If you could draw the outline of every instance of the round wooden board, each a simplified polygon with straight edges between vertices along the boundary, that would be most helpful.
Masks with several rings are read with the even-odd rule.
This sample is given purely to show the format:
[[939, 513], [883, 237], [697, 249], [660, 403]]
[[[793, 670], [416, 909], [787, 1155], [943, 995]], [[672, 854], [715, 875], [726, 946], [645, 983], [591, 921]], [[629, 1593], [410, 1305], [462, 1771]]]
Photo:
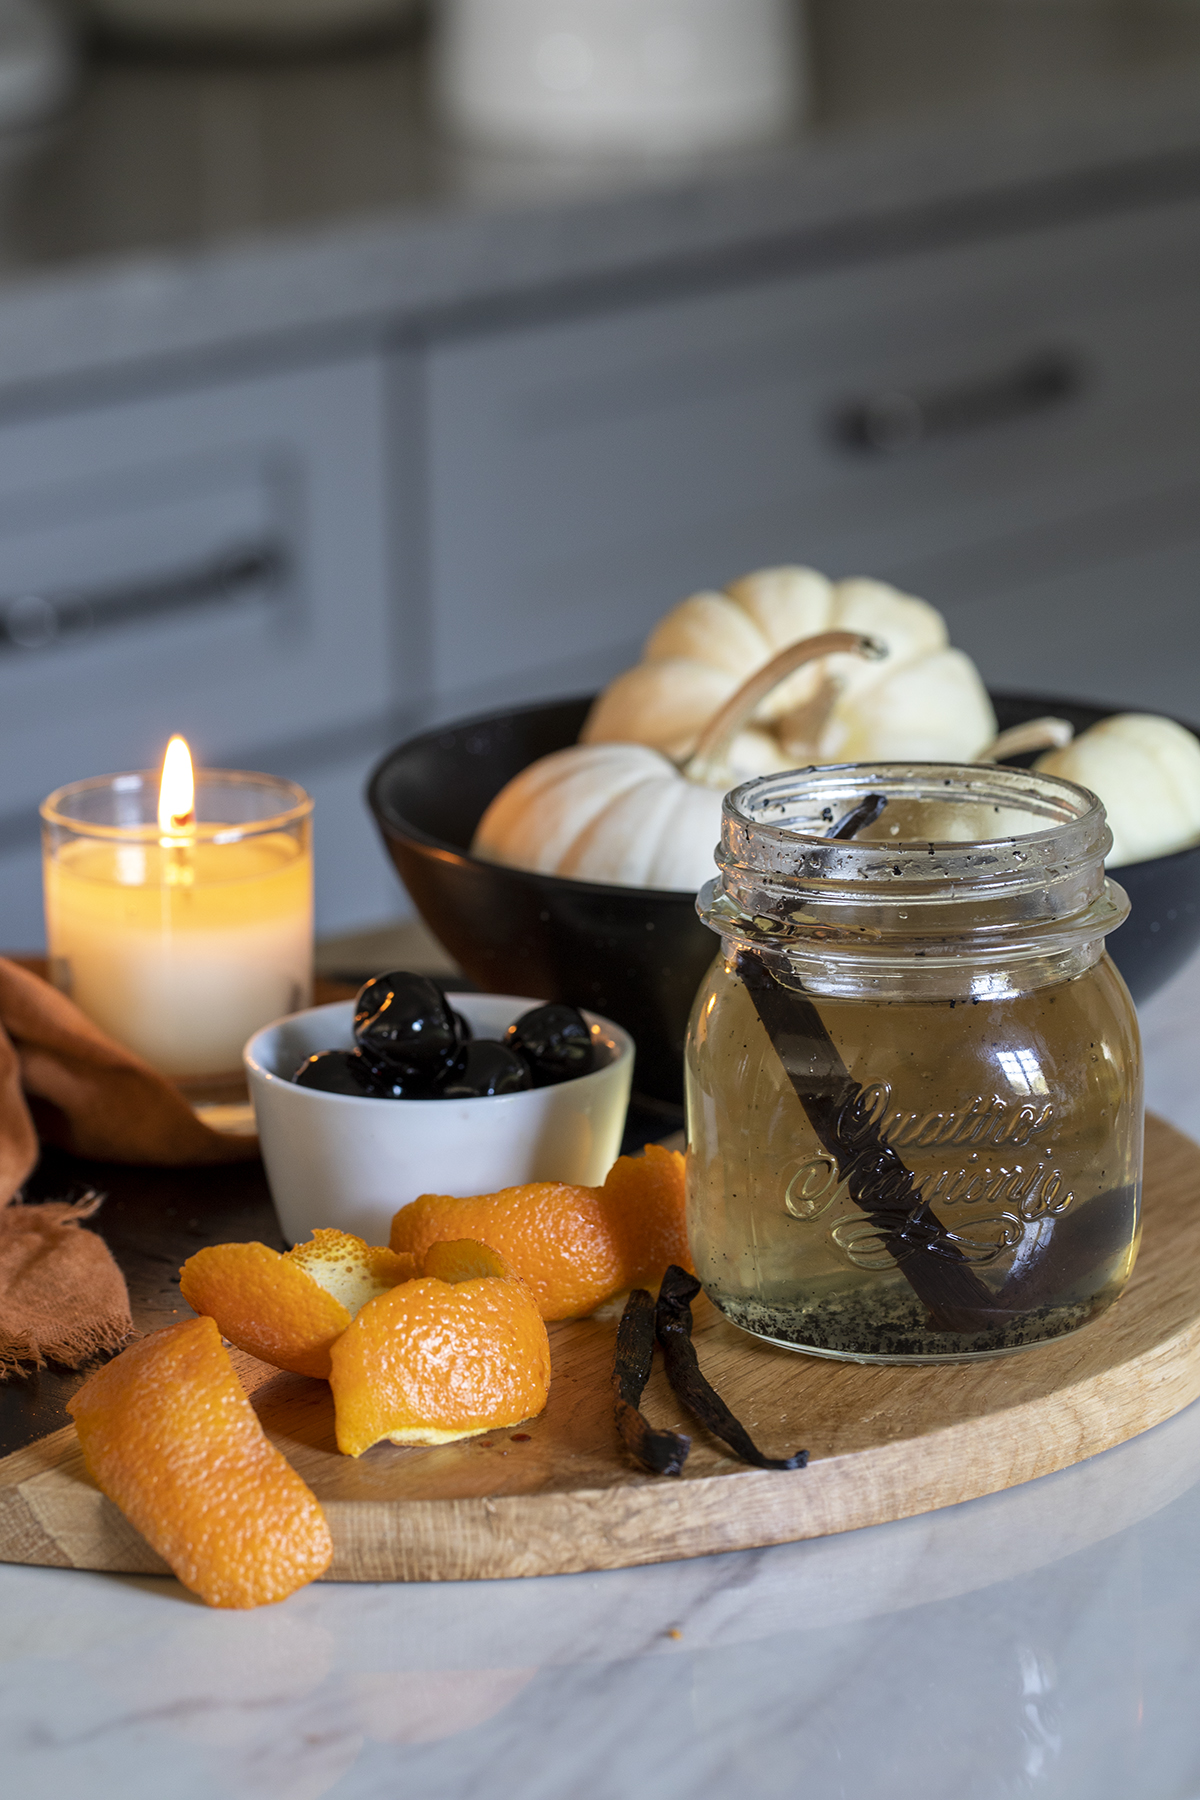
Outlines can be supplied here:
[[[325, 1507], [337, 1549], [327, 1580], [439, 1580], [507, 1577], [614, 1568], [820, 1536], [920, 1513], [1016, 1485], [1094, 1455], [1168, 1418], [1200, 1395], [1200, 1148], [1159, 1120], [1147, 1121], [1144, 1239], [1135, 1274], [1123, 1298], [1094, 1325], [1044, 1348], [990, 1361], [906, 1369], [836, 1363], [775, 1350], [731, 1328], [705, 1301], [697, 1303], [695, 1336], [702, 1365], [769, 1455], [809, 1448], [809, 1468], [785, 1473], [748, 1470], [682, 1412], [657, 1365], [643, 1404], [651, 1423], [687, 1429], [694, 1447], [682, 1478], [650, 1478], [629, 1463], [613, 1428], [609, 1380], [614, 1337], [612, 1318], [550, 1327], [554, 1378], [546, 1413], [525, 1427], [430, 1450], [379, 1446], [356, 1461], [336, 1454], [329, 1388], [237, 1357], [267, 1433], [310, 1484]], [[165, 1573], [163, 1563], [86, 1476], [72, 1427], [0, 1462], [0, 1561], [101, 1570]]]

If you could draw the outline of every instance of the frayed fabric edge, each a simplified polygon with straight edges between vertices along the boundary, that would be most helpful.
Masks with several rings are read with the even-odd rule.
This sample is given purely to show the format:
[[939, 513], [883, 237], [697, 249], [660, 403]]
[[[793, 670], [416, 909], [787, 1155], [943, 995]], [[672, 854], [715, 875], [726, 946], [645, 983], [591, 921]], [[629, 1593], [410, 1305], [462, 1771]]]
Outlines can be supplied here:
[[76, 1370], [91, 1357], [118, 1352], [135, 1334], [131, 1325], [99, 1330], [89, 1327], [66, 1333], [56, 1341], [34, 1345], [29, 1338], [0, 1333], [0, 1380], [42, 1368], [53, 1362]]
[[0, 1219], [9, 1210], [52, 1217], [52, 1222], [65, 1224], [84, 1221], [95, 1215], [108, 1196], [99, 1189], [87, 1189], [77, 1200], [43, 1200], [26, 1197], [20, 1190], [0, 1211]]
[[[93, 1357], [118, 1352], [135, 1334], [132, 1319], [128, 1314], [125, 1321], [103, 1324], [87, 1323], [65, 1330], [52, 1341], [34, 1343], [28, 1334], [8, 1332], [0, 1324], [0, 1381], [30, 1373], [53, 1362], [75, 1370]], [[106, 1195], [98, 1189], [89, 1189], [76, 1200], [32, 1200], [19, 1193], [0, 1212], [0, 1217], [10, 1209], [39, 1214], [55, 1226], [65, 1227], [92, 1218], [104, 1202]]]

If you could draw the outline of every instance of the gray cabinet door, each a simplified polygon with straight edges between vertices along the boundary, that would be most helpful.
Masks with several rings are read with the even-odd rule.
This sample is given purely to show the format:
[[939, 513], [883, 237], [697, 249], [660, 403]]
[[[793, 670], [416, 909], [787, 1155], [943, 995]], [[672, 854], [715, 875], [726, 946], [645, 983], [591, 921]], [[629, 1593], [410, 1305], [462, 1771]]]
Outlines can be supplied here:
[[432, 665], [442, 711], [597, 684], [630, 657], [655, 619], [683, 594], [776, 561], [808, 562], [835, 575], [873, 573], [921, 592], [946, 610], [954, 632], [992, 680], [1186, 710], [1200, 634], [1191, 597], [1200, 578], [1200, 521], [1191, 484], [1200, 478], [1200, 207], [1174, 205], [963, 245], [445, 342], [430, 356]]
[[37, 924], [36, 805], [49, 790], [74, 777], [155, 765], [171, 731], [182, 731], [208, 766], [264, 766], [316, 783], [329, 798], [316, 820], [320, 922], [327, 928], [371, 922], [395, 910], [398, 894], [377, 850], [359, 798], [362, 778], [379, 745], [405, 675], [396, 647], [387, 529], [385, 363], [363, 355], [0, 424], [0, 854], [0, 943], [28, 943]]

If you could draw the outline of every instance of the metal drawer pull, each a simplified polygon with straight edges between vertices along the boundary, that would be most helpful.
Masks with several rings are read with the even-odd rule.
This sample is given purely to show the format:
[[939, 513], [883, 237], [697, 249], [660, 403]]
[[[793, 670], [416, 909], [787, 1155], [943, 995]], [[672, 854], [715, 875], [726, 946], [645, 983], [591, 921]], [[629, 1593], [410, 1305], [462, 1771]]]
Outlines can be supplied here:
[[288, 559], [284, 548], [276, 543], [236, 546], [204, 563], [117, 588], [49, 595], [31, 592], [0, 600], [0, 651], [37, 651], [62, 640], [115, 624], [184, 612], [196, 607], [237, 599], [245, 590], [279, 586], [288, 574]]
[[943, 389], [915, 390], [887, 390], [837, 409], [832, 421], [833, 435], [843, 446], [865, 452], [888, 453], [912, 448], [937, 437], [1032, 415], [1076, 397], [1085, 386], [1085, 368], [1078, 358], [1062, 352], [1048, 351], [1032, 354], [1014, 367]]

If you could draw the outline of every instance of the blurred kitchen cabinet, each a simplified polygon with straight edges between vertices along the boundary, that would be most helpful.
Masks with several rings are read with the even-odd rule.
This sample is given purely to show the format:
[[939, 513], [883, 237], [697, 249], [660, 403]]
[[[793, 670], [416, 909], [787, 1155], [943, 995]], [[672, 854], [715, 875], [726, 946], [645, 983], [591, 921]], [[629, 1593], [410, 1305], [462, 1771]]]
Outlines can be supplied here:
[[[352, 924], [394, 910], [396, 889], [373, 840], [359, 797], [364, 769], [384, 739], [405, 671], [397, 665], [387, 498], [386, 366], [382, 358], [364, 355], [51, 413], [0, 424], [0, 854], [1, 942], [36, 942], [38, 892], [31, 880], [35, 806], [51, 787], [80, 775], [153, 765], [172, 730], [184, 732], [205, 764], [265, 765], [329, 789], [341, 818], [316, 827], [331, 843], [322, 925], [337, 929], [335, 889]], [[381, 742], [363, 745], [374, 722]]]
[[0, 422], [0, 943], [39, 938], [35, 804], [53, 786], [78, 775], [152, 763], [171, 730], [185, 731], [206, 763], [260, 764], [303, 781], [317, 796], [318, 923], [326, 933], [376, 923], [404, 906], [361, 802], [365, 773], [388, 742], [425, 718], [594, 688], [633, 657], [656, 618], [682, 595], [771, 562], [805, 561], [836, 575], [874, 573], [934, 600], [991, 683], [1198, 715], [1193, 672], [1200, 647], [1200, 201], [1174, 199], [1020, 229], [979, 212], [949, 242], [852, 243], [819, 266], [780, 244], [774, 274], [682, 268], [539, 296], [491, 315], [482, 296], [467, 326], [438, 316], [377, 321], [378, 348], [285, 366], [269, 344], [259, 365], [160, 388]]
[[630, 657], [656, 618], [682, 595], [774, 561], [805, 561], [836, 575], [869, 573], [897, 581], [936, 602], [992, 682], [1200, 714], [1191, 671], [1200, 642], [1194, 597], [1200, 578], [1200, 205], [1189, 201], [989, 237], [894, 255], [509, 327], [435, 343], [429, 355], [429, 566], [433, 672], [441, 710], [597, 685]]

